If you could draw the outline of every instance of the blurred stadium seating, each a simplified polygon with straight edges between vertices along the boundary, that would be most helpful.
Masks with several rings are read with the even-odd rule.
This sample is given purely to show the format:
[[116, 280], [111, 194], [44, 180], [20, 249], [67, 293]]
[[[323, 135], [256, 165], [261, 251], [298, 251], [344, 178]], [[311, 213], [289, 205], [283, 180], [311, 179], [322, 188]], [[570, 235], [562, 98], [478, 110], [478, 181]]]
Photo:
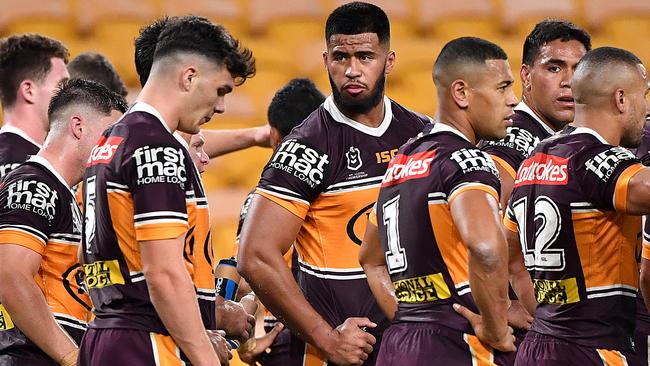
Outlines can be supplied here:
[[[227, 98], [226, 113], [213, 119], [208, 128], [239, 128], [265, 124], [267, 105], [276, 89], [292, 77], [305, 76], [312, 78], [325, 93], [329, 93], [329, 82], [321, 59], [324, 46], [324, 22], [328, 13], [346, 0], [21, 0], [0, 0], [0, 36], [16, 33], [37, 32], [60, 39], [70, 48], [73, 57], [80, 52], [94, 50], [106, 54], [131, 89], [130, 99], [134, 97], [139, 87], [133, 63], [133, 41], [142, 25], [162, 15], [199, 14], [225, 25], [246, 46], [252, 49], [258, 64], [258, 74]], [[586, 28], [592, 33], [594, 46], [613, 45], [630, 49], [646, 62], [650, 62], [650, 0], [644, 0], [420, 0], [369, 0], [385, 9], [391, 19], [393, 33], [392, 46], [397, 52], [397, 64], [388, 81], [388, 94], [404, 105], [430, 115], [435, 115], [436, 101], [430, 74], [432, 63], [443, 44], [453, 38], [465, 35], [481, 36], [502, 45], [509, 55], [513, 72], [517, 80], [524, 38], [536, 22], [547, 17], [566, 18]], [[255, 185], [263, 166], [269, 157], [270, 150], [257, 148], [216, 159], [209, 167], [205, 179], [211, 193], [215, 233], [215, 241], [225, 254], [232, 245], [238, 210], [246, 192]], [[517, 81], [516, 89], [519, 94], [520, 86]]]

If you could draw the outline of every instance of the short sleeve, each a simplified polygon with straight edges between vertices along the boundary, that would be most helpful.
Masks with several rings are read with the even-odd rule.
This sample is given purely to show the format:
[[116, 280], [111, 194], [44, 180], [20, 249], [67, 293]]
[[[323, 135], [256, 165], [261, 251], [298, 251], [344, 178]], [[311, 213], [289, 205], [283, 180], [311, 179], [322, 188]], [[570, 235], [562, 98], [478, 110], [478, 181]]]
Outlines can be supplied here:
[[262, 195], [285, 208], [300, 218], [304, 219], [312, 201], [316, 199], [323, 189], [332, 159], [327, 153], [306, 138], [293, 137], [289, 135], [278, 147], [265, 167], [255, 193]]
[[441, 163], [441, 175], [443, 177], [443, 188], [450, 202], [461, 193], [468, 190], [482, 190], [494, 197], [499, 202], [500, 183], [498, 171], [491, 157], [486, 153], [476, 148], [462, 148], [452, 152], [449, 157]]
[[503, 219], [503, 223], [506, 228], [507, 229], [513, 232], [518, 232], [518, 223], [512, 207], [512, 200], [509, 200], [507, 207], [506, 212]]
[[586, 152], [584, 157], [580, 161], [576, 171], [576, 176], [579, 180], [580, 186], [584, 189], [587, 196], [594, 205], [598, 208], [609, 210], [626, 211], [626, 206], [628, 185], [631, 177], [644, 167], [639, 160], [628, 150], [624, 148], [605, 145], [603, 146]]
[[134, 224], [136, 240], [140, 241], [174, 239], [184, 234], [188, 229], [188, 222], [186, 198], [192, 196], [192, 163], [182, 147], [170, 136], [162, 136], [158, 142], [149, 142], [145, 145], [135, 146], [130, 152], [127, 145], [125, 152], [125, 160], [123, 158], [120, 172], [132, 195], [134, 216]]
[[58, 191], [52, 188], [53, 184], [46, 182], [38, 177], [28, 176], [15, 179], [11, 179], [1, 184], [0, 195], [0, 244], [16, 244], [32, 250], [43, 255], [50, 235], [55, 224], [57, 210], [61, 210], [62, 200]]
[[647, 259], [645, 260], [650, 260], [650, 221], [647, 216], [646, 218], [643, 230], [642, 252], [641, 254], [642, 258]]

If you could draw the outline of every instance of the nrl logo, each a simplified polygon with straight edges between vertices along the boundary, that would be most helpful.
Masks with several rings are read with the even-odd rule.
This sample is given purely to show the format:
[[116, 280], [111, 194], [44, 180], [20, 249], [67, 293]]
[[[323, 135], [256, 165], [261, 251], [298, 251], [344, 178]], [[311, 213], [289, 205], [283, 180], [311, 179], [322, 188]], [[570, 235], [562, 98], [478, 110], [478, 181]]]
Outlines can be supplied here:
[[347, 168], [354, 171], [358, 170], [362, 165], [363, 164], [361, 158], [359, 149], [353, 146], [351, 146], [348, 151], [345, 155], [347, 160]]

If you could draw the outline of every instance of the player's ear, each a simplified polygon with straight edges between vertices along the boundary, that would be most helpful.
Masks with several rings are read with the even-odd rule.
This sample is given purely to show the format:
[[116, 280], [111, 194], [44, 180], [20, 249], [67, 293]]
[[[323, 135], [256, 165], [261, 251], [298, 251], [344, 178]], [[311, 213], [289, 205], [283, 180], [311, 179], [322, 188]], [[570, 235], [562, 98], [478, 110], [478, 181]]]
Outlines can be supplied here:
[[520, 78], [522, 82], [522, 86], [523, 90], [528, 91], [530, 91], [531, 87], [531, 81], [530, 68], [527, 64], [522, 64], [520, 71]]
[[388, 51], [386, 64], [385, 69], [385, 74], [389, 74], [392, 70], [394, 66], [396, 59], [396, 55], [394, 51], [393, 50], [389, 50], [391, 51]]
[[192, 65], [184, 68], [180, 75], [179, 85], [182, 91], [187, 92], [192, 88], [192, 85], [196, 83], [197, 72], [198, 68]]
[[25, 100], [30, 104], [35, 103], [35, 88], [36, 84], [31, 80], [23, 80], [20, 84], [17, 92], [18, 96]]
[[271, 145], [273, 149], [279, 145], [282, 139], [282, 135], [281, 135], [280, 131], [273, 127], [271, 127], [270, 130], [270, 137]]
[[614, 93], [614, 103], [619, 113], [625, 113], [628, 108], [627, 107], [627, 97], [623, 89], [617, 89]]
[[466, 82], [461, 79], [457, 79], [452, 82], [450, 88], [451, 97], [458, 106], [459, 108], [464, 109], [468, 107], [469, 103], [468, 99], [469, 95], [469, 88]]
[[323, 61], [324, 66], [327, 67], [327, 59], [328, 53], [327, 51], [323, 51], [322, 55]]
[[74, 139], [80, 140], [82, 137], [83, 132], [84, 128], [83, 117], [82, 117], [78, 115], [71, 115], [70, 119], [68, 124], [70, 129], [71, 134], [76, 138]]

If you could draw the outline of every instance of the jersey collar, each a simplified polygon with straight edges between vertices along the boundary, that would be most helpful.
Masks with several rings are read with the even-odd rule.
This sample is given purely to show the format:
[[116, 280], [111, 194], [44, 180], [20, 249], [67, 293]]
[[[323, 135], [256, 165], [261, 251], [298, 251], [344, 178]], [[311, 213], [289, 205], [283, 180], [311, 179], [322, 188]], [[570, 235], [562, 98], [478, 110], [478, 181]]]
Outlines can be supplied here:
[[434, 134], [442, 132], [449, 132], [454, 134], [471, 143], [471, 141], [461, 132], [457, 129], [451, 126], [441, 122], [435, 122], [429, 133], [430, 134]]
[[391, 103], [388, 97], [384, 96], [384, 105], [385, 109], [384, 118], [379, 126], [374, 128], [363, 124], [344, 115], [335, 104], [332, 95], [330, 95], [323, 104], [324, 108], [331, 116], [337, 122], [345, 124], [366, 134], [376, 137], [382, 136], [389, 127], [393, 117]]
[[527, 104], [523, 101], [521, 101], [514, 109], [515, 111], [519, 111], [523, 112], [527, 114], [531, 117], [546, 131], [551, 135], [555, 134], [555, 131], [552, 129], [537, 116]]
[[160, 113], [152, 106], [145, 102], [140, 101], [135, 103], [126, 113], [139, 112], [145, 112], [154, 115], [169, 133], [173, 133], [169, 127]]
[[44, 168], [57, 178], [61, 183], [62, 185], [66, 187], [72, 196], [74, 197], [75, 195], [70, 188], [70, 187], [63, 177], [59, 173], [51, 164], [48, 160], [38, 155], [32, 155], [26, 162], [36, 163]]
[[601, 143], [609, 145], [609, 143], [598, 133], [594, 130], [590, 128], [586, 127], [577, 127], [573, 132], [572, 130], [571, 134], [575, 134], [582, 133], [590, 134], [597, 138]]
[[22, 130], [17, 127], [5, 124], [0, 129], [0, 133], [11, 133], [15, 134], [19, 136], [38, 147], [40, 150], [42, 147], [42, 145], [38, 143], [30, 137]]

